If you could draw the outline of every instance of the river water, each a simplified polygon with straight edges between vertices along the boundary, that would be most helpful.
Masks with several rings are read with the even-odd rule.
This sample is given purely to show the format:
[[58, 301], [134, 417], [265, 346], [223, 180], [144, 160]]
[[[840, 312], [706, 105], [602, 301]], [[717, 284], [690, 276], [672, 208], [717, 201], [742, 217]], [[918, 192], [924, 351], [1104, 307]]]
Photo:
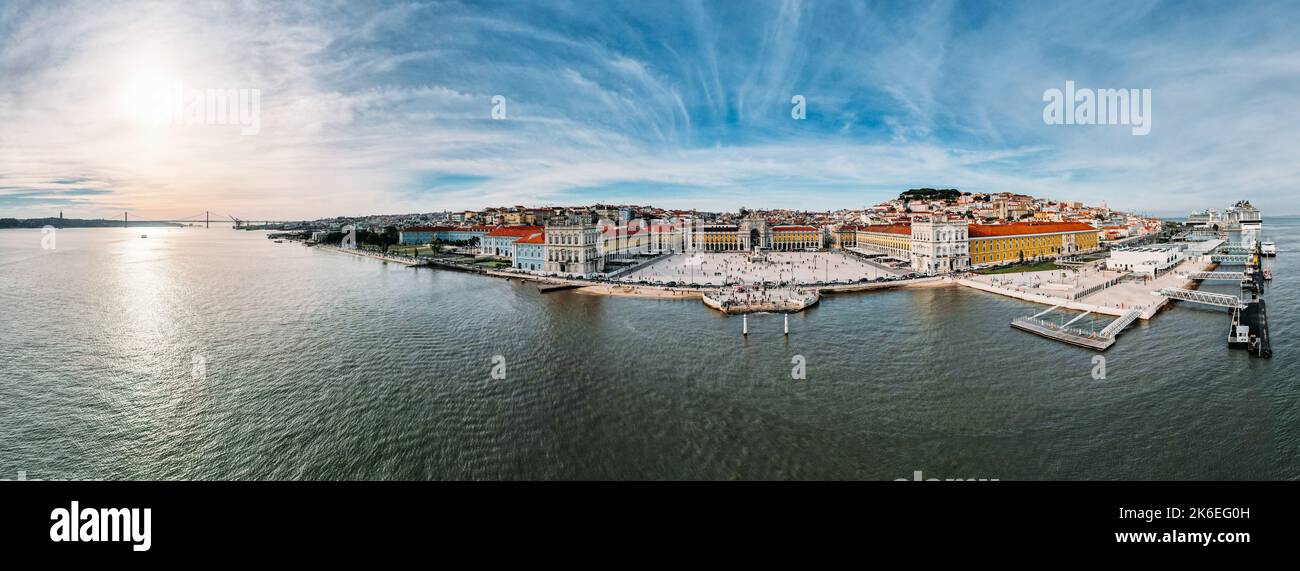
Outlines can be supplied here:
[[[1095, 379], [1094, 353], [1012, 330], [1010, 320], [1043, 307], [959, 287], [913, 288], [828, 296], [816, 307], [790, 317], [790, 337], [782, 336], [782, 315], [750, 315], [748, 340], [741, 336], [741, 317], [719, 315], [697, 302], [603, 297], [569, 291], [543, 295], [526, 283], [438, 270], [413, 269], [226, 229], [62, 229], [44, 249], [40, 230], [0, 230], [0, 478], [211, 479], [542, 479], [565, 478], [849, 479], [946, 478], [1049, 479], [1295, 479], [1300, 472], [1300, 390], [1297, 386], [1300, 218], [1266, 219], [1265, 233], [1282, 251], [1267, 298], [1274, 358], [1266, 361], [1226, 347], [1227, 313], [1183, 304], [1131, 327], [1105, 355], [1105, 379]], [[1235, 283], [1205, 289], [1239, 294]], [[799, 362], [807, 378], [791, 379]]]

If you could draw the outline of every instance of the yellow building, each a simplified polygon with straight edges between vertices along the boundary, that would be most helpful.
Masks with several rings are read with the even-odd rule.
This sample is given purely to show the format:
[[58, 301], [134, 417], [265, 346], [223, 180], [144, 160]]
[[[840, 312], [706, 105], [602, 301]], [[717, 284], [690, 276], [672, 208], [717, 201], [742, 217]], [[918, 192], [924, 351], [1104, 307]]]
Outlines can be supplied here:
[[836, 228], [834, 234], [836, 241], [835, 247], [844, 248], [857, 246], [857, 233], [860, 227], [848, 225], [844, 225]]
[[699, 249], [707, 251], [742, 251], [738, 227], [734, 225], [707, 224], [703, 226], [702, 231], [697, 233], [697, 242]]
[[972, 224], [969, 228], [971, 265], [977, 266], [1068, 255], [1095, 250], [1098, 246], [1097, 229], [1085, 223], [1059, 223], [1020, 222], [1000, 225], [986, 225]]
[[907, 224], [893, 224], [891, 225], [873, 225], [864, 227], [857, 230], [855, 239], [857, 248], [885, 255], [903, 260], [911, 260], [911, 227]]
[[820, 233], [815, 227], [798, 225], [787, 225], [772, 227], [771, 245], [772, 249], [788, 251], [794, 250], [817, 249], [821, 248], [822, 242]]

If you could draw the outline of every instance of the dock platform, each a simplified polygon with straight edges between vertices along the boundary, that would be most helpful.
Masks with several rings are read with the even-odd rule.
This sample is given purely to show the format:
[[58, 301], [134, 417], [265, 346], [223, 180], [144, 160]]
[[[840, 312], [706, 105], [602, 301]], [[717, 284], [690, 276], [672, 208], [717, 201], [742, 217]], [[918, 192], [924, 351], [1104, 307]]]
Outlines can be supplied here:
[[1104, 337], [1097, 334], [1088, 334], [1081, 331], [1059, 327], [1049, 323], [1029, 317], [1020, 317], [1011, 322], [1012, 327], [1047, 338], [1082, 347], [1099, 351], [1104, 351], [1116, 342], [1114, 337]]

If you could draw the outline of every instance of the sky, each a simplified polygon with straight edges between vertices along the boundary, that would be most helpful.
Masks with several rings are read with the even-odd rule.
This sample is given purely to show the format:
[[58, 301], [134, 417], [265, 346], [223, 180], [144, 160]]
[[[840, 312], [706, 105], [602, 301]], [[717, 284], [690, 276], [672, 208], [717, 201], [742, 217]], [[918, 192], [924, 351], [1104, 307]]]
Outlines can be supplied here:
[[[1016, 192], [1171, 216], [1249, 199], [1269, 216], [1300, 212], [1300, 2], [876, 2], [740, 1], [282, 2], [71, 2], [0, 0], [0, 217], [119, 217], [124, 210], [153, 220], [208, 211], [249, 219], [291, 219], [514, 206], [626, 203], [719, 211], [743, 207], [823, 210], [866, 207], [916, 187], [956, 188], [973, 192]], [[1046, 124], [1044, 93], [1069, 81], [1084, 89], [1151, 89], [1151, 133], [1137, 137], [1128, 126]], [[244, 91], [244, 122], [173, 111], [160, 86]], [[804, 100], [802, 120], [794, 117], [796, 95]]]

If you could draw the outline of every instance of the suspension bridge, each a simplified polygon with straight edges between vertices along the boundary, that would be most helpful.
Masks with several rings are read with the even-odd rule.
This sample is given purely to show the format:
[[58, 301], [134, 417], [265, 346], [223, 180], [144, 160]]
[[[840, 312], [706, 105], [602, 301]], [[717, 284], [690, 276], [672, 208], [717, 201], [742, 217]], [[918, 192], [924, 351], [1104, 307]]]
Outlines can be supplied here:
[[129, 227], [133, 222], [138, 226], [150, 224], [166, 223], [185, 224], [203, 224], [205, 228], [210, 228], [211, 223], [224, 224], [233, 224], [234, 229], [241, 229], [247, 227], [290, 223], [295, 221], [269, 220], [248, 220], [229, 215], [207, 211], [184, 217], [176, 218], [144, 218], [138, 215], [133, 215], [129, 212], [123, 212], [123, 227]]

